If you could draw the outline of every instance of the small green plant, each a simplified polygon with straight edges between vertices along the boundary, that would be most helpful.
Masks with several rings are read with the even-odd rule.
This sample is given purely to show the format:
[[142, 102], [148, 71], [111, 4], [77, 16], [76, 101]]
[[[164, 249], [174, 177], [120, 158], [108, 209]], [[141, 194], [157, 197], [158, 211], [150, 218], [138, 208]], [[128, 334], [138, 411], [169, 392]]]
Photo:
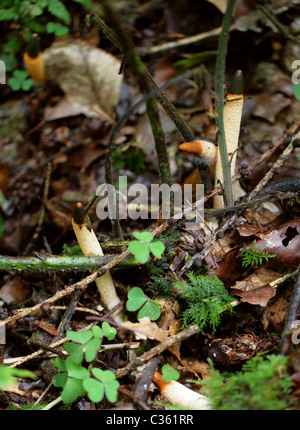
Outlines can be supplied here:
[[162, 374], [162, 379], [167, 383], [171, 381], [172, 380], [178, 380], [180, 376], [180, 374], [178, 371], [168, 364], [163, 365], [161, 370]]
[[27, 91], [32, 87], [33, 83], [33, 81], [29, 76], [28, 72], [24, 70], [14, 70], [12, 74], [12, 77], [8, 79], [7, 83], [13, 91], [18, 91], [20, 90]]
[[262, 265], [264, 261], [268, 262], [269, 259], [272, 258], [276, 257], [276, 255], [272, 255], [262, 250], [258, 251], [256, 240], [254, 240], [249, 248], [246, 248], [245, 243], [242, 250], [237, 256], [238, 259], [238, 257], [242, 258], [242, 267], [246, 267], [256, 265]]
[[165, 250], [165, 247], [163, 242], [159, 240], [152, 241], [154, 240], [152, 233], [148, 232], [134, 232], [133, 235], [138, 241], [132, 241], [129, 246], [129, 251], [133, 254], [137, 261], [143, 264], [147, 262], [149, 258], [150, 252], [157, 258], [161, 258], [162, 255]]
[[[61, 36], [67, 33], [72, 20], [72, 16], [62, 0], [1, 0], [0, 11], [0, 21], [7, 21], [9, 30], [8, 35], [4, 40], [1, 47], [1, 60], [5, 62], [6, 72], [11, 72], [17, 67], [20, 60], [19, 53], [23, 53], [25, 44], [29, 41], [33, 33], [37, 33], [41, 35], [45, 33], [53, 33], [57, 36]], [[15, 91], [19, 90], [28, 91], [32, 86], [27, 79], [23, 80], [17, 76], [13, 76], [12, 81], [8, 80], [8, 85]], [[85, 9], [89, 9], [93, 6], [91, 0], [72, 0], [79, 4]], [[21, 70], [15, 70], [15, 72], [25, 72]]]
[[32, 372], [28, 370], [24, 369], [22, 369], [10, 368], [4, 365], [0, 365], [0, 390], [13, 385], [15, 382], [15, 377], [26, 378], [30, 378], [36, 380], [37, 376]]
[[102, 370], [94, 367], [90, 371], [82, 365], [83, 360], [88, 363], [93, 362], [99, 349], [103, 335], [109, 340], [114, 339], [117, 331], [106, 322], [103, 322], [102, 327], [94, 326], [91, 330], [87, 330], [80, 332], [68, 331], [67, 335], [71, 342], [65, 342], [63, 346], [65, 350], [69, 355], [65, 360], [61, 357], [57, 357], [53, 362], [55, 366], [59, 369], [59, 373], [52, 378], [53, 386], [62, 388], [62, 392], [61, 396], [64, 403], [72, 403], [79, 397], [87, 394], [91, 401], [100, 402], [105, 397], [113, 403], [117, 400], [117, 392], [119, 384], [115, 377], [114, 373], [109, 370]]
[[145, 171], [146, 167], [144, 163], [144, 155], [142, 151], [138, 149], [134, 148], [128, 148], [124, 151], [122, 147], [117, 147], [112, 156], [113, 161], [113, 165], [116, 170], [127, 169], [137, 174], [141, 174]]
[[130, 289], [128, 295], [128, 299], [126, 303], [126, 309], [130, 312], [134, 312], [139, 310], [137, 315], [137, 319], [140, 319], [144, 317], [149, 317], [150, 320], [153, 321], [157, 320], [160, 317], [161, 313], [160, 309], [160, 305], [154, 301], [150, 300], [144, 293], [140, 287], [134, 287]]
[[296, 99], [300, 101], [300, 83], [296, 84], [294, 86], [294, 94]]
[[204, 328], [207, 324], [212, 327], [212, 331], [214, 333], [221, 320], [220, 313], [221, 312], [226, 309], [232, 312], [231, 302], [233, 299], [226, 290], [221, 280], [216, 276], [194, 275], [191, 271], [186, 274], [190, 282], [174, 281], [174, 285], [178, 288], [179, 294], [187, 303], [186, 309], [182, 312], [181, 317], [183, 328], [195, 324], [197, 324], [202, 332]]
[[62, 36], [68, 33], [69, 31], [68, 27], [65, 26], [60, 23], [53, 22], [49, 22], [48, 24], [47, 22], [46, 29], [49, 34], [54, 33], [56, 37], [57, 36]]
[[65, 256], [83, 256], [82, 250], [81, 249], [79, 245], [76, 245], [72, 247], [70, 247], [66, 244], [64, 242], [62, 249], [62, 254]]
[[227, 378], [217, 370], [212, 367], [210, 377], [204, 380], [204, 387], [208, 390], [210, 398], [212, 402], [212, 409], [217, 410], [283, 410], [291, 405], [288, 395], [291, 388], [291, 381], [287, 372], [287, 365], [288, 357], [271, 355], [265, 358], [259, 355], [248, 360], [242, 368], [242, 370], [231, 375]]

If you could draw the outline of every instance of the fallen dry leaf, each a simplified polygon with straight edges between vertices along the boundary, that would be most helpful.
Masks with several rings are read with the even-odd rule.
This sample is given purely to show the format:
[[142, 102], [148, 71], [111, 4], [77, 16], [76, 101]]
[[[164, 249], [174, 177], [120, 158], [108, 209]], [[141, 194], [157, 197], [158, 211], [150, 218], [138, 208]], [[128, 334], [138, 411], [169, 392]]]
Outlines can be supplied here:
[[121, 325], [125, 328], [128, 328], [133, 331], [137, 340], [146, 340], [147, 338], [156, 340], [160, 342], [164, 341], [169, 335], [168, 331], [159, 328], [155, 322], [151, 322], [148, 316], [140, 319], [138, 323], [131, 323], [129, 320]]
[[282, 328], [281, 325], [284, 323], [288, 309], [289, 305], [289, 301], [282, 297], [278, 297], [268, 306], [262, 315], [261, 322], [263, 327], [265, 331], [270, 331], [270, 329], [277, 331], [275, 332], [280, 332]]
[[52, 82], [59, 86], [66, 96], [64, 102], [58, 107], [56, 112], [53, 108], [47, 114], [46, 120], [68, 115], [74, 115], [83, 114], [89, 117], [99, 117], [107, 121], [113, 122], [113, 111], [119, 100], [120, 89], [122, 81], [122, 76], [119, 72], [120, 66], [120, 60], [108, 53], [98, 48], [95, 48], [83, 41], [68, 39], [70, 40], [57, 41], [44, 51], [44, 56], [48, 78]]
[[281, 277], [281, 274], [265, 268], [264, 267], [260, 267], [242, 281], [237, 281], [236, 284], [231, 287], [234, 291], [233, 290], [233, 295], [240, 297], [242, 302], [246, 302], [252, 304], [259, 305], [263, 307], [267, 305], [268, 301], [276, 295], [276, 289], [272, 288], [269, 283]]
[[1, 287], [0, 292], [0, 298], [7, 304], [18, 304], [24, 301], [28, 296], [31, 293], [31, 289], [29, 287], [25, 282], [18, 278], [15, 278], [10, 281], [6, 283]]

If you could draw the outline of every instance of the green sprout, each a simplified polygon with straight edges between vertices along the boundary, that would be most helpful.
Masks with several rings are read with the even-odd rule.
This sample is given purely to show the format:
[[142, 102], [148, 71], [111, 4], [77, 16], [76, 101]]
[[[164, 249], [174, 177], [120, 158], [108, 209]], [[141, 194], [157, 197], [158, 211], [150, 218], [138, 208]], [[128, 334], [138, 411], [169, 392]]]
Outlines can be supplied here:
[[24, 70], [14, 70], [12, 74], [12, 77], [8, 79], [7, 83], [13, 91], [18, 91], [20, 90], [27, 91], [32, 87], [33, 83], [33, 81], [29, 76], [28, 72]]
[[152, 233], [148, 232], [134, 232], [133, 235], [138, 241], [132, 241], [129, 246], [129, 251], [133, 254], [137, 261], [143, 264], [147, 262], [149, 258], [150, 252], [157, 258], [161, 258], [162, 255], [165, 250], [165, 247], [162, 241], [158, 240], [153, 241], [153, 237]]
[[10, 368], [4, 365], [0, 365], [0, 390], [1, 390], [7, 387], [14, 385], [15, 381], [15, 377], [26, 378], [30, 378], [36, 380], [37, 376], [32, 372], [28, 370], [24, 369], [22, 369]]
[[272, 258], [276, 257], [276, 255], [272, 255], [262, 250], [258, 251], [256, 240], [254, 240], [249, 248], [246, 248], [245, 243], [242, 250], [237, 256], [242, 258], [242, 267], [246, 267], [256, 265], [262, 265], [264, 261], [264, 259], [267, 263], [269, 259]]
[[296, 84], [294, 86], [294, 94], [296, 99], [300, 101], [300, 83]]
[[137, 287], [132, 287], [128, 294], [128, 300], [126, 303], [126, 309], [130, 312], [134, 312], [139, 310], [137, 315], [137, 319], [140, 319], [144, 317], [149, 317], [150, 320], [153, 321], [157, 320], [160, 316], [161, 312], [159, 308], [159, 304], [154, 301], [150, 300], [144, 293], [141, 288]]
[[167, 383], [171, 381], [172, 380], [178, 380], [180, 376], [180, 374], [178, 371], [168, 364], [166, 364], [162, 367], [161, 372], [162, 370], [162, 379]]
[[115, 377], [114, 373], [109, 370], [102, 371], [101, 369], [93, 368], [90, 371], [82, 365], [83, 360], [88, 363], [92, 363], [95, 359], [104, 335], [109, 340], [114, 339], [116, 334], [115, 328], [111, 327], [107, 322], [103, 322], [102, 328], [95, 326], [90, 330], [81, 331], [81, 332], [68, 331], [67, 335], [70, 341], [63, 343], [64, 350], [70, 355], [65, 360], [60, 356], [55, 358], [53, 362], [60, 372], [52, 378], [53, 386], [62, 388], [62, 392], [61, 396], [64, 403], [72, 403], [79, 397], [87, 394], [91, 401], [100, 402], [105, 396], [112, 403], [117, 400], [117, 392], [119, 384]]

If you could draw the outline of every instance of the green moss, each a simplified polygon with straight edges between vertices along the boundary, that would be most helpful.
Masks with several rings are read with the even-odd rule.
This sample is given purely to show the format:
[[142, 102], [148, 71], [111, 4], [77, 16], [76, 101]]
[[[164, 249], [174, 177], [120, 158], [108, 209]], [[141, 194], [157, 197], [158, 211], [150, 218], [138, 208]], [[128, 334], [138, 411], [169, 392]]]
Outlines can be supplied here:
[[204, 381], [204, 387], [208, 390], [210, 398], [212, 402], [212, 409], [217, 410], [283, 410], [292, 405], [289, 395], [291, 387], [291, 381], [287, 373], [287, 363], [288, 357], [284, 357], [279, 355], [270, 355], [265, 358], [260, 355], [249, 360], [243, 367], [241, 371], [231, 375], [227, 378], [217, 370], [212, 369], [211, 376]]

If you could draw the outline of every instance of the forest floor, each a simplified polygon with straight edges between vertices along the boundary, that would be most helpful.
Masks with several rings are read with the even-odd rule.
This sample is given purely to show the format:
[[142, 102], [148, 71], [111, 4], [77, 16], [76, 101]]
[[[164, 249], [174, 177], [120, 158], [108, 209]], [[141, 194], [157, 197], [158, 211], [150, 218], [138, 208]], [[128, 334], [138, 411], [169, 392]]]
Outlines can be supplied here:
[[[299, 409], [300, 383], [299, 316], [300, 208], [299, 204], [300, 158], [300, 98], [292, 78], [296, 69], [292, 62], [300, 59], [299, 1], [269, 1], [263, 10], [250, 1], [237, 2], [234, 11], [227, 52], [225, 82], [227, 87], [237, 69], [244, 73], [244, 103], [237, 156], [237, 171], [240, 183], [247, 194], [260, 184], [259, 193], [244, 207], [210, 216], [214, 193], [205, 194], [204, 221], [198, 230], [187, 229], [185, 219], [152, 219], [147, 211], [144, 219], [127, 216], [120, 220], [122, 238], [114, 237], [110, 220], [99, 218], [97, 202], [89, 211], [89, 216], [106, 258], [100, 261], [100, 267], [108, 263], [126, 322], [118, 319], [104, 306], [93, 278], [98, 260], [91, 270], [83, 265], [53, 271], [46, 260], [58, 255], [77, 259], [78, 243], [72, 227], [72, 212], [77, 202], [87, 205], [105, 179], [107, 146], [114, 128], [141, 95], [130, 68], [125, 64], [122, 75], [118, 73], [123, 58], [118, 48], [94, 25], [86, 26], [85, 13], [78, 5], [73, 11], [68, 34], [56, 39], [51, 33], [40, 36], [53, 80], [14, 91], [11, 85], [1, 85], [0, 128], [0, 316], [0, 329], [5, 330], [5, 340], [1, 346], [0, 362], [11, 369], [25, 369], [35, 373], [34, 381], [16, 373], [16, 382], [0, 391], [0, 409], [45, 408], [69, 408], [73, 410], [164, 410], [172, 401], [159, 390], [158, 373], [170, 372], [179, 383], [214, 400], [213, 409]], [[219, 31], [227, 1], [189, 1], [115, 2], [118, 12], [132, 38], [136, 49], [158, 86], [169, 83], [164, 91], [197, 139], [216, 142], [215, 101], [215, 70]], [[51, 361], [62, 353], [68, 331], [89, 330], [95, 324], [104, 330], [103, 321], [116, 329], [106, 336], [93, 361], [85, 367], [112, 371], [118, 382], [116, 398], [108, 393], [100, 402], [84, 392], [65, 406], [61, 401], [62, 386], [52, 380], [58, 370]], [[112, 180], [117, 190], [124, 186], [119, 177], [126, 178], [128, 188], [135, 184], [143, 184], [151, 199], [151, 185], [160, 183], [156, 150], [145, 103], [141, 103], [127, 117], [118, 130], [112, 155]], [[177, 148], [184, 140], [174, 122], [158, 103], [160, 120], [167, 145], [172, 184], [197, 186], [201, 181], [194, 157]], [[270, 374], [257, 381], [262, 398], [255, 403], [255, 391], [250, 382], [245, 389], [242, 372], [257, 374], [261, 357], [270, 357]], [[132, 235], [148, 231], [154, 235], [153, 244], [164, 242], [164, 253], [145, 245], [146, 236]], [[9, 20], [1, 23], [6, 44], [16, 30]], [[82, 68], [83, 52], [90, 54], [89, 72], [85, 74]], [[136, 260], [127, 249], [132, 240], [139, 243]], [[234, 375], [240, 378], [230, 395], [225, 389]], [[224, 400], [213, 396], [221, 376]], [[19, 70], [24, 68], [20, 52], [16, 57]], [[233, 300], [231, 310], [221, 304]], [[183, 294], [184, 284], [194, 290]], [[215, 377], [215, 386], [204, 384]], [[46, 264], [32, 271], [32, 264]], [[136, 296], [127, 296], [135, 288]], [[146, 249], [146, 263], [141, 262]], [[136, 312], [146, 304], [142, 314]], [[267, 388], [273, 386], [273, 395]]]

